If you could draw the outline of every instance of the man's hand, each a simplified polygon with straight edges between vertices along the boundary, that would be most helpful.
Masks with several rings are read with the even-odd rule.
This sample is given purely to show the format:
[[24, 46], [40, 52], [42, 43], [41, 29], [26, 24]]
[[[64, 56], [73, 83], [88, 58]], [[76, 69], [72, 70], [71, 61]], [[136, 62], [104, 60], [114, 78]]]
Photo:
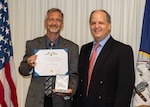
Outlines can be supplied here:
[[56, 95], [62, 96], [62, 97], [71, 95], [73, 91], [72, 89], [68, 89], [66, 93], [59, 93], [55, 91], [57, 90], [53, 89], [53, 93], [58, 94]]
[[37, 64], [35, 62], [37, 58], [37, 55], [34, 55], [30, 56], [27, 60], [27, 62], [30, 67], [33, 67]]
[[140, 106], [138, 107], [150, 107], [150, 106], [144, 105], [142, 105]]

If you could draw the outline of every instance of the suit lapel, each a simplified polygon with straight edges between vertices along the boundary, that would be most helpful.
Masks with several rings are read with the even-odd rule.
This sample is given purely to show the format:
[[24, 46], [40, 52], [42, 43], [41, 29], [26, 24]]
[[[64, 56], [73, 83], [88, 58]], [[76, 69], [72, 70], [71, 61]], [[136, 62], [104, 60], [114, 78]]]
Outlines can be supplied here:
[[100, 53], [95, 63], [95, 65], [93, 69], [92, 79], [94, 79], [94, 78], [97, 74], [97, 73], [101, 72], [101, 68], [103, 65], [105, 61], [111, 53], [111, 49], [112, 41], [113, 41], [112, 36], [106, 43]]
[[64, 48], [66, 43], [64, 39], [64, 37], [63, 39], [60, 35], [60, 39], [58, 48]]
[[[85, 69], [82, 71], [80, 71], [82, 75], [85, 75], [83, 76], [86, 83], [87, 83], [88, 77], [89, 61], [90, 55], [92, 49], [93, 43], [92, 41], [91, 43], [90, 43], [85, 47], [83, 47], [83, 51], [81, 50], [82, 51], [79, 58], [81, 57], [82, 58], [82, 62], [79, 62], [83, 64], [79, 66], [85, 66], [83, 68]], [[86, 90], [86, 85], [85, 88]]]
[[46, 34], [45, 36], [41, 37], [38, 42], [37, 47], [40, 49], [46, 49], [46, 38], [45, 40], [46, 36], [45, 38]]

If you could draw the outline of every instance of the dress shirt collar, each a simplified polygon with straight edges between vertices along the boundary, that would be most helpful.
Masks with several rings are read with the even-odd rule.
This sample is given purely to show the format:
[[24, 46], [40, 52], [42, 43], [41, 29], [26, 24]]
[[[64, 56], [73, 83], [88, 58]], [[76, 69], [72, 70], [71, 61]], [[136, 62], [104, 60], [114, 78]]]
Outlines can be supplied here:
[[[110, 37], [110, 33], [108, 36], [106, 36], [103, 40], [99, 42], [100, 46], [102, 46], [103, 47]], [[96, 41], [94, 39], [93, 43], [93, 47], [95, 43], [96, 45]]]
[[[59, 43], [60, 39], [60, 37], [58, 37], [53, 43], [55, 44], [53, 48], [58, 48]], [[51, 41], [48, 37], [47, 35], [46, 37], [46, 46], [49, 50], [50, 46], [49, 44], [51, 43]]]

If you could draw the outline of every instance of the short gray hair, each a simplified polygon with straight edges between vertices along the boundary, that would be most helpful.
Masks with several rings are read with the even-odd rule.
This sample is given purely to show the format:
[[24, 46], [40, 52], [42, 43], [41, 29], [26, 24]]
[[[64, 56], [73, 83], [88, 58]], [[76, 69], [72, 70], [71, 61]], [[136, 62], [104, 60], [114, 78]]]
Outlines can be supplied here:
[[61, 13], [62, 17], [62, 22], [64, 20], [64, 16], [61, 10], [57, 8], [52, 8], [48, 10], [47, 13], [45, 20], [47, 19], [49, 13], [53, 12], [57, 12]]

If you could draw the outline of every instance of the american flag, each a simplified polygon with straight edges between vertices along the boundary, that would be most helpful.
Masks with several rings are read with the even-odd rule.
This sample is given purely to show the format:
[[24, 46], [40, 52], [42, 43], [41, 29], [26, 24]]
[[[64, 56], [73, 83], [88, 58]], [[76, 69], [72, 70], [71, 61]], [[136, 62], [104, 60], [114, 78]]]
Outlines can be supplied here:
[[13, 57], [13, 51], [11, 39], [10, 30], [10, 25], [8, 19], [9, 19], [8, 14], [8, 7], [7, 0], [0, 0], [0, 107], [18, 107], [17, 99], [16, 88], [16, 83], [15, 85], [16, 77], [14, 64]]

